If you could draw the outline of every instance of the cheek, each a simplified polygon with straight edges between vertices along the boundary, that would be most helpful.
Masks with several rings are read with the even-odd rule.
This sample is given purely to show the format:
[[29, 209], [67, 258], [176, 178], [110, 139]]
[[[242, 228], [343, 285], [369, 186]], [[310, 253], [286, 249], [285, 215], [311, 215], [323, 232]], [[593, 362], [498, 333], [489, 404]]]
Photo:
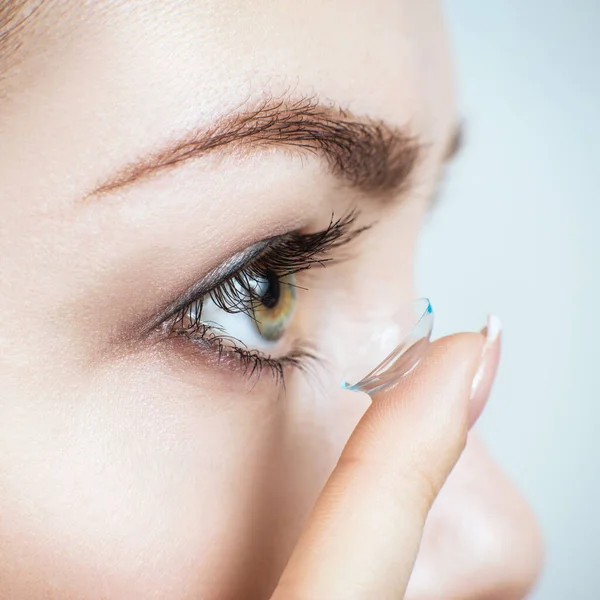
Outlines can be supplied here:
[[5, 459], [0, 477], [0, 512], [3, 516], [0, 552], [0, 589], [11, 591], [11, 597], [45, 597], [52, 592], [63, 598], [82, 597], [103, 582], [106, 597], [231, 598], [267, 595], [286, 562], [302, 524], [352, 428], [365, 407], [362, 397], [339, 400], [335, 391], [298, 376], [292, 376], [286, 397], [278, 397], [270, 383], [247, 393], [214, 387], [188, 371], [187, 377], [141, 357], [96, 373], [91, 380], [51, 381], [56, 397], [33, 388], [13, 395], [12, 409], [3, 411], [1, 450]]
[[258, 532], [268, 527], [269, 504], [276, 505], [273, 459], [278, 453], [286, 416], [282, 406], [269, 398], [213, 395], [169, 377], [148, 365], [129, 365], [96, 376], [93, 385], [74, 380], [57, 397], [16, 395], [12, 400], [22, 408], [22, 418], [16, 410], [3, 412], [2, 439], [3, 469], [0, 475], [0, 512], [3, 518], [0, 551], [0, 589], [12, 591], [11, 597], [45, 597], [54, 588], [61, 598], [86, 596], [90, 588], [106, 581], [106, 596], [135, 598], [228, 597], [228, 590], [235, 587], [246, 570], [244, 557], [255, 555]]

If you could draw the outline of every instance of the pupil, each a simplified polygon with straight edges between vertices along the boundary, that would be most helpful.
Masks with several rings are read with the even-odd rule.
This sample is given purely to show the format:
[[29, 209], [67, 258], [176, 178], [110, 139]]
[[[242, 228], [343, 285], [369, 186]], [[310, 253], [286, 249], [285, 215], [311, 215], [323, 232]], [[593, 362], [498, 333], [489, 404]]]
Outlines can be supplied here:
[[279, 303], [281, 292], [281, 286], [279, 278], [274, 272], [271, 271], [267, 273], [264, 289], [261, 298], [261, 302], [268, 310], [273, 308]]

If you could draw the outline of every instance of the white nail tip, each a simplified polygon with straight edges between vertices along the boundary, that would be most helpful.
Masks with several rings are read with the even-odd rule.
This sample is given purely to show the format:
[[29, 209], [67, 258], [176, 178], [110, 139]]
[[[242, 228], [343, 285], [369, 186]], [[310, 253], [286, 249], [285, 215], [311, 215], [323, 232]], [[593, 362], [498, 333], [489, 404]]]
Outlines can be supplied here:
[[502, 325], [501, 321], [497, 316], [493, 315], [489, 315], [487, 321], [487, 337], [486, 339], [487, 343], [491, 343], [495, 341], [501, 333], [502, 329]]

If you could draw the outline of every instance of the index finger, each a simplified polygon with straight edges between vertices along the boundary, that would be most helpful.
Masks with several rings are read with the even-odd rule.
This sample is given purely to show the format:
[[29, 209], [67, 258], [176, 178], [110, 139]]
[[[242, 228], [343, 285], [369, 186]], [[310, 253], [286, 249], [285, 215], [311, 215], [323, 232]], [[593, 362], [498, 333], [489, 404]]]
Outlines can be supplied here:
[[468, 427], [468, 409], [471, 386], [480, 361], [484, 338], [479, 334], [458, 334], [433, 343], [429, 352], [416, 369], [391, 390], [377, 396], [352, 435], [314, 508], [297, 546], [274, 593], [273, 600], [308, 599], [380, 600], [401, 598], [407, 585], [418, 549], [426, 516], [439, 490], [464, 448]]

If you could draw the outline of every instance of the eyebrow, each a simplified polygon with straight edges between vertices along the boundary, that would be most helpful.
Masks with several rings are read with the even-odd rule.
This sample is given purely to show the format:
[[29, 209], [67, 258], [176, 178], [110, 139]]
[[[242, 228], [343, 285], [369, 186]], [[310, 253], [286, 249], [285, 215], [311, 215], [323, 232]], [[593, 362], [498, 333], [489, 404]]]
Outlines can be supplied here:
[[385, 195], [400, 191], [406, 184], [421, 154], [421, 145], [415, 137], [402, 128], [389, 126], [380, 120], [356, 117], [349, 112], [333, 105], [329, 106], [320, 103], [314, 98], [302, 98], [295, 101], [284, 98], [263, 100], [253, 107], [235, 111], [222, 117], [211, 127], [193, 131], [155, 151], [130, 163], [94, 189], [87, 197], [99, 195], [130, 185], [161, 171], [218, 150], [256, 151], [261, 148], [284, 147], [324, 158], [331, 172], [343, 182], [364, 192]]

